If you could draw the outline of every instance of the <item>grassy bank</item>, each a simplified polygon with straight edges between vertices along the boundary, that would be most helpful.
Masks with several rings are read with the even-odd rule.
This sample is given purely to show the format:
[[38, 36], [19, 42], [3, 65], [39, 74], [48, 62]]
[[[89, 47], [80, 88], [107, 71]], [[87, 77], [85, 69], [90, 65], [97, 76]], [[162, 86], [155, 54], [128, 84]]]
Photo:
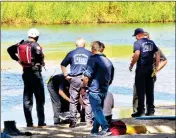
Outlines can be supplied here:
[[175, 2], [1, 2], [1, 19], [2, 23], [11, 24], [24, 24], [28, 23], [51, 24], [55, 24], [84, 23], [133, 23], [142, 22], [140, 23], [149, 22], [164, 22], [175, 21]]

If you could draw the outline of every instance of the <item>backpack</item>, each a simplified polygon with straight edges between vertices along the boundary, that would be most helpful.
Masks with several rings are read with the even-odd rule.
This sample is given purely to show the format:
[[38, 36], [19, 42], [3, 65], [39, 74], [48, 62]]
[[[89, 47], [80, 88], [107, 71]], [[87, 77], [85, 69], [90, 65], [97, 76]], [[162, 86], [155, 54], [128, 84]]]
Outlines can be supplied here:
[[120, 120], [112, 120], [111, 124], [110, 125], [110, 131], [111, 131], [113, 136], [118, 135], [122, 135], [126, 134], [127, 127], [126, 126], [124, 122]]
[[23, 67], [31, 67], [32, 65], [32, 61], [31, 63], [32, 56], [30, 43], [25, 43], [27, 44], [19, 44], [18, 49], [17, 47], [18, 55], [19, 59]]

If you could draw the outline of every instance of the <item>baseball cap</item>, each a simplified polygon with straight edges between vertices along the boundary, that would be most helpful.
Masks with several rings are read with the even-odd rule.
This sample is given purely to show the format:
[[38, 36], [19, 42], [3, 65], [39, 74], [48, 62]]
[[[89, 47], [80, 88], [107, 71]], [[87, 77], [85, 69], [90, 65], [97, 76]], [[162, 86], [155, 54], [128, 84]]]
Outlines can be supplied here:
[[143, 29], [142, 28], [139, 28], [135, 29], [133, 36], [135, 36], [140, 33], [145, 33]]

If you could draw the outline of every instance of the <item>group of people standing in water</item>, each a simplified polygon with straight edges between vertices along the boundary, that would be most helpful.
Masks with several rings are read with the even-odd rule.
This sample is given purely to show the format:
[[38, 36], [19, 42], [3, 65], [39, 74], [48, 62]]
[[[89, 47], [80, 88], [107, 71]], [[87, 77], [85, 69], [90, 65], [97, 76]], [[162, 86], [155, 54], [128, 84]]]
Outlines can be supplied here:
[[[61, 63], [62, 74], [51, 76], [47, 83], [47, 87], [50, 94], [52, 104], [54, 113], [54, 124], [70, 123], [69, 127], [73, 128], [77, 126], [78, 118], [80, 115], [80, 122], [86, 122], [87, 127], [92, 127], [91, 135], [96, 136], [106, 136], [111, 135], [110, 126], [112, 118], [112, 109], [114, 106], [114, 99], [112, 93], [108, 92], [109, 87], [113, 81], [115, 68], [112, 63], [103, 52], [105, 49], [105, 45], [99, 41], [93, 41], [91, 44], [91, 52], [85, 48], [86, 42], [83, 37], [76, 38], [76, 48], [68, 53]], [[130, 72], [137, 62], [134, 87], [133, 104], [134, 113], [131, 115], [132, 117], [147, 116], [153, 116], [155, 111], [154, 100], [154, 84], [156, 80], [156, 74], [167, 64], [167, 60], [161, 51], [149, 37], [149, 34], [141, 28], [136, 28], [133, 35], [138, 40], [134, 42], [133, 56], [129, 68]], [[24, 87], [23, 104], [27, 127], [34, 127], [31, 113], [33, 104], [33, 93], [36, 99], [38, 122], [38, 127], [46, 127], [44, 112], [44, 107], [45, 99], [43, 78], [41, 73], [42, 69], [45, 65], [42, 47], [37, 43], [39, 36], [39, 30], [33, 28], [28, 31], [28, 41], [22, 41], [8, 48], [8, 52], [12, 59], [17, 61], [23, 68], [23, 77]], [[68, 74], [67, 67], [70, 64], [70, 71]], [[66, 117], [68, 118], [69, 122], [64, 122]], [[145, 96], [146, 98], [146, 113], [145, 110]], [[102, 129], [99, 131], [100, 125]]]

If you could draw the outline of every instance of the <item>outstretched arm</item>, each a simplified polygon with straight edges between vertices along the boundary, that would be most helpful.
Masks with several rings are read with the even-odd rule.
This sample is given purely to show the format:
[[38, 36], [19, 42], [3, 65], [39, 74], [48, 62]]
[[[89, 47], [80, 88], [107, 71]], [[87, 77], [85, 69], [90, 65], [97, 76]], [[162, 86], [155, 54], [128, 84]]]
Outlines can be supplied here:
[[59, 89], [59, 92], [58, 92], [61, 97], [67, 101], [70, 102], [70, 100], [68, 96], [64, 93], [62, 89]]

